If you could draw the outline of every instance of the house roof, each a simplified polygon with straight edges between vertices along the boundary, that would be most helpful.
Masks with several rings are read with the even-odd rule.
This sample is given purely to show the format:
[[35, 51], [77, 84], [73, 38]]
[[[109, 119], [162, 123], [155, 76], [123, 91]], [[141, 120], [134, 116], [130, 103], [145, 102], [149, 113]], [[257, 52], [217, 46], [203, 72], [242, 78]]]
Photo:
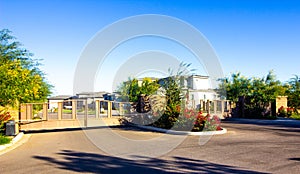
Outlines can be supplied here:
[[101, 91], [99, 92], [83, 92], [76, 94], [79, 98], [83, 98], [81, 97], [80, 96], [95, 98], [102, 98], [104, 94], [106, 94], [109, 92]]
[[188, 77], [197, 78], [208, 79], [209, 77], [210, 76], [197, 75], [192, 75]]
[[53, 96], [48, 98], [48, 100], [66, 100], [71, 98], [73, 96], [69, 95], [59, 95], [57, 96]]

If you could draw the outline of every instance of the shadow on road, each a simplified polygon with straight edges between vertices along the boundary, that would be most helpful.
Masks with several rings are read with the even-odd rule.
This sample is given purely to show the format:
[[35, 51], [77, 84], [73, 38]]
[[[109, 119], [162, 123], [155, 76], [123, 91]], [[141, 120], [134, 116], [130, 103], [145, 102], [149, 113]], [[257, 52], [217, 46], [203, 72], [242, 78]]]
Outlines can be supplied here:
[[63, 150], [62, 152], [58, 153], [58, 155], [63, 157], [63, 159], [59, 160], [55, 158], [44, 156], [33, 156], [33, 158], [49, 162], [61, 169], [68, 170], [68, 172], [96, 173], [152, 173], [150, 174], [157, 173], [234, 173], [257, 174], [261, 172], [251, 171], [232, 166], [225, 165], [213, 163], [206, 161], [202, 160], [198, 160], [180, 157], [175, 157], [171, 160], [167, 160], [155, 158], [141, 157], [135, 157], [139, 160], [133, 160], [110, 156], [92, 153], [79, 152], [67, 150]]
[[300, 163], [300, 158], [291, 158], [288, 160], [299, 161]]

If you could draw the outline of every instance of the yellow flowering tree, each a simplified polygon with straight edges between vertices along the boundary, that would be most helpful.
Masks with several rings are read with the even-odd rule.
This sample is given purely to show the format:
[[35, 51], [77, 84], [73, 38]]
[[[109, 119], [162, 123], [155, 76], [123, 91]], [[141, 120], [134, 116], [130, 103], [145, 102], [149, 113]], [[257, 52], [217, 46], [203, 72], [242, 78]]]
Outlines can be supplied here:
[[38, 69], [39, 64], [37, 60], [32, 59], [32, 54], [25, 49], [21, 48], [21, 44], [16, 41], [14, 37], [10, 35], [10, 31], [6, 29], [0, 31], [0, 106], [4, 106], [8, 105], [15, 106], [19, 103], [30, 102], [34, 102], [45, 101], [47, 97], [51, 94], [50, 90], [52, 86], [47, 83], [42, 72]]

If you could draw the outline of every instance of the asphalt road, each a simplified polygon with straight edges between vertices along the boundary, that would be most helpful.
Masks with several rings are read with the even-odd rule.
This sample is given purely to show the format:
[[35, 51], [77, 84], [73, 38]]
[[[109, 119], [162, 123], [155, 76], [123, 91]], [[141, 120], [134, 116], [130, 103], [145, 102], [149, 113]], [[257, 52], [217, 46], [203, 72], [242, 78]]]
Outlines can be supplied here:
[[[227, 128], [228, 133], [223, 135], [215, 135], [211, 137], [187, 136], [178, 146], [172, 147], [173, 141], [181, 138], [177, 135], [170, 135], [166, 136], [161, 133], [141, 130], [129, 127], [116, 127], [107, 132], [108, 128], [101, 128], [82, 131], [76, 129], [67, 131], [27, 133], [18, 147], [0, 156], [0, 174], [13, 173], [113, 173], [252, 173], [300, 173], [300, 121], [280, 121], [232, 120], [223, 122], [223, 127]], [[110, 139], [116, 139], [115, 136], [119, 136], [119, 139], [126, 139], [133, 144], [123, 144], [117, 141], [110, 141]], [[206, 138], [207, 142], [199, 146], [199, 137], [202, 141]], [[151, 146], [148, 147], [142, 143], [152, 142]], [[155, 152], [168, 152], [161, 155]]]

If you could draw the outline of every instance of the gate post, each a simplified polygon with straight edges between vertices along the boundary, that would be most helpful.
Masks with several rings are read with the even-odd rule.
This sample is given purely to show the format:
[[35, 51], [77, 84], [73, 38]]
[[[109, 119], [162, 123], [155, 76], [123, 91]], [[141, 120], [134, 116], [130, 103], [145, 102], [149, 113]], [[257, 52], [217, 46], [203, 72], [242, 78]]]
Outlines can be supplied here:
[[119, 110], [120, 116], [124, 115], [124, 111], [123, 106], [124, 106], [122, 102], [120, 102], [119, 105]]
[[207, 114], [210, 114], [210, 101], [208, 99], [206, 105]]
[[21, 122], [27, 120], [27, 116], [26, 115], [27, 113], [26, 108], [26, 104], [21, 104], [20, 109], [20, 116], [21, 114], [20, 120]]
[[107, 112], [108, 118], [111, 118], [112, 116], [112, 102], [111, 101], [107, 101], [108, 103], [107, 107], [108, 105]]
[[72, 118], [73, 120], [76, 119], [77, 107], [77, 101], [76, 100], [72, 100]]
[[221, 112], [222, 116], [224, 116], [225, 106], [225, 101], [223, 100], [221, 100]]
[[48, 103], [43, 103], [43, 120], [46, 120], [47, 122], [48, 118]]
[[95, 103], [96, 117], [97, 118], [99, 118], [100, 110], [99, 112], [99, 108], [101, 111], [100, 106], [100, 100], [96, 100]]
[[31, 120], [33, 116], [32, 111], [33, 111], [32, 108], [33, 108], [32, 104], [26, 104], [26, 120]]
[[217, 103], [218, 105], [217, 100], [215, 100], [213, 101], [214, 105], [214, 114], [217, 114]]
[[58, 102], [58, 120], [61, 120], [62, 118], [63, 104], [63, 102]]
[[86, 98], [85, 100], [85, 106], [84, 119], [84, 126], [87, 127], [88, 111], [88, 102]]
[[207, 108], [206, 110], [206, 103], [204, 99], [202, 102], [202, 111], [203, 113], [206, 112]]

